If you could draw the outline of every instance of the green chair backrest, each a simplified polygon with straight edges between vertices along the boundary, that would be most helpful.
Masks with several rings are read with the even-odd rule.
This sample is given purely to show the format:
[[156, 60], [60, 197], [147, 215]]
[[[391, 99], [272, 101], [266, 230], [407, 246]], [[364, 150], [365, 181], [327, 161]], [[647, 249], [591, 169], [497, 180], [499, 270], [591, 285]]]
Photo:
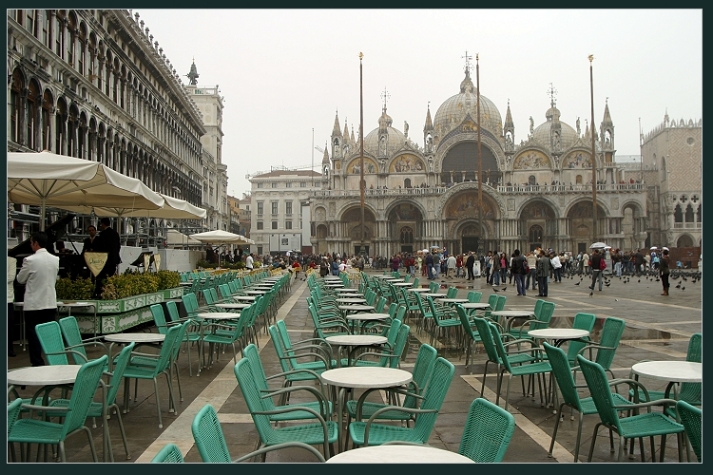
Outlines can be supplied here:
[[605, 370], [609, 370], [613, 361], [614, 355], [624, 331], [626, 325], [624, 320], [612, 317], [607, 317], [603, 323], [599, 344], [606, 348], [597, 349], [597, 353], [595, 362], [602, 366]]
[[165, 302], [166, 307], [168, 311], [168, 315], [171, 321], [172, 322], [176, 322], [180, 320], [180, 313], [178, 309], [178, 307], [175, 301], [170, 300]]
[[508, 358], [508, 353], [505, 347], [499, 330], [497, 326], [491, 322], [487, 322], [490, 332], [492, 336], [492, 341], [494, 345], [501, 364], [506, 368], [508, 372], [512, 373], [513, 368]]
[[184, 463], [184, 459], [180, 450], [176, 444], [170, 443], [163, 447], [151, 461], [151, 463]]
[[544, 348], [556, 379], [557, 385], [560, 389], [563, 398], [563, 402], [572, 407], [576, 408], [578, 412], [583, 413], [580, 399], [572, 373], [571, 367], [568, 361], [567, 355], [561, 348], [553, 346], [546, 342], [541, 343]]
[[[254, 344], [249, 344], [242, 350], [243, 358], [248, 359], [251, 363], [251, 368], [254, 377], [254, 381], [257, 386], [259, 391], [264, 394], [268, 393], [269, 387], [267, 382], [267, 378], [257, 348]], [[271, 397], [263, 398], [263, 403], [266, 409], [265, 410], [275, 410], [274, 400]]]
[[458, 290], [455, 286], [450, 286], [447, 291], [446, 296], [446, 298], [456, 298]]
[[694, 333], [690, 338], [687, 352], [686, 361], [691, 362], [696, 362], [700, 363], [702, 356], [702, 333]]
[[440, 289], [440, 285], [438, 282], [432, 281], [429, 285], [430, 294], [431, 293], [437, 293]]
[[505, 295], [498, 295], [497, 297], [497, 301], [495, 310], [498, 311], [504, 310], [505, 304], [506, 306], [507, 296]]
[[387, 302], [387, 298], [383, 296], [381, 296], [377, 301], [375, 307], [375, 313], [383, 313], [385, 306]]
[[463, 328], [467, 336], [469, 337], [474, 341], [479, 341], [479, 334], [475, 331], [473, 329], [467, 314], [464, 308], [458, 303], [455, 307], [456, 311], [461, 323], [462, 328]]
[[493, 334], [490, 330], [489, 322], [487, 319], [478, 317], [473, 317], [479, 336], [484, 347], [489, 360], [498, 364], [500, 364], [501, 360], [495, 345]]
[[47, 359], [48, 365], [65, 365], [69, 364], [67, 353], [63, 353], [65, 348], [59, 324], [55, 321], [43, 323], [35, 326], [36, 334]]
[[403, 322], [403, 319], [408, 308], [404, 305], [399, 305], [395, 315], [393, 319], [401, 321]]
[[[579, 312], [575, 315], [572, 326], [575, 329], [586, 330], [590, 332], [593, 330], [596, 320], [595, 314]], [[578, 353], [587, 343], [580, 341], [573, 340], [568, 342], [567, 355], [567, 361], [574, 362]]]
[[[697, 404], [701, 402], [701, 383], [690, 383], [686, 382], [681, 384], [678, 399]], [[695, 333], [690, 337], [686, 360], [689, 362], [701, 362], [702, 354], [702, 333]]]
[[701, 462], [702, 436], [702, 409], [694, 406], [685, 401], [679, 400], [676, 405], [676, 408], [687, 437], [699, 462]]
[[412, 288], [419, 288], [420, 282], [420, 280], [417, 276], [415, 279], [414, 277]]
[[161, 304], [154, 304], [150, 306], [150, 310], [159, 333], [166, 334], [168, 325], [167, 324], [163, 308]]
[[398, 357], [393, 357], [389, 358], [383, 357], [381, 360], [380, 365], [384, 367], [399, 368], [404, 349], [407, 347], [410, 330], [409, 325], [402, 324], [400, 327], [395, 339], [393, 349], [391, 352], [392, 355], [397, 355]]
[[472, 303], [479, 303], [482, 297], [482, 292], [474, 291], [469, 291], [468, 295], [467, 296], [469, 302]]
[[535, 318], [539, 320], [539, 319], [543, 304], [548, 301], [541, 299], [537, 299], [534, 307], [533, 312], [535, 316]]
[[192, 422], [191, 429], [196, 446], [203, 462], [212, 463], [231, 463], [231, 459], [220, 424], [217, 414], [211, 404], [206, 404], [196, 415]]
[[89, 360], [85, 349], [82, 343], [81, 333], [76, 318], [73, 316], [67, 316], [59, 320], [60, 329], [65, 341], [66, 347], [73, 347], [72, 350], [78, 353], [71, 353], [75, 364], [83, 364]]
[[604, 368], [596, 362], [590, 361], [581, 355], [577, 355], [577, 361], [584, 376], [592, 398], [602, 423], [606, 426], [613, 428], [621, 435], [621, 428], [619, 415], [616, 409], [614, 409], [614, 403], [611, 391]]
[[498, 301], [498, 296], [495, 292], [488, 297], [488, 303], [492, 311], [495, 311]]
[[454, 365], [442, 357], [438, 357], [435, 362], [430, 380], [427, 382], [420, 408], [426, 410], [434, 410], [437, 412], [421, 413], [417, 415], [413, 430], [418, 434], [421, 441], [427, 442], [435, 424], [437, 417], [449, 388], [452, 381], [455, 370]]
[[21, 411], [21, 407], [23, 403], [23, 399], [18, 397], [8, 404], [7, 427], [9, 435], [15, 422], [18, 418]]
[[501, 462], [508, 447], [515, 429], [515, 417], [504, 409], [482, 398], [476, 398], [471, 404], [467, 417], [458, 453], [469, 458], [477, 463], [494, 463]]
[[[258, 412], [265, 411], [266, 403], [262, 396], [259, 388], [255, 381], [254, 374], [251, 363], [248, 358], [241, 358], [234, 367], [234, 372], [238, 381], [238, 385], [250, 412], [260, 439], [263, 443], [267, 441], [272, 437], [276, 430], [272, 425], [269, 416], [265, 414], [258, 414]], [[276, 328], [270, 326], [271, 330]]]
[[105, 367], [108, 361], [108, 356], [104, 355], [96, 359], [83, 364], [78, 373], [74, 383], [68, 407], [69, 410], [64, 419], [59, 440], [65, 439], [67, 435], [81, 428], [84, 424]]
[[220, 284], [218, 288], [220, 295], [220, 297], [224, 300], [230, 299], [232, 296], [230, 289], [227, 283], [223, 283], [225, 284]]
[[422, 315], [423, 319], [432, 318], [434, 318], [434, 314], [432, 312], [428, 303], [428, 302], [423, 303], [426, 299], [426, 297], [422, 297], [421, 295], [418, 295], [418, 299], [417, 301], [419, 308], [420, 311]]
[[538, 320], [543, 323], [534, 323], [530, 326], [530, 330], [541, 329], [548, 328], [552, 319], [556, 304], [553, 302], [545, 301], [542, 305]]
[[395, 317], [397, 309], [398, 309], [399, 305], [397, 302], [391, 302], [389, 306], [387, 314], [388, 313], [392, 319]]
[[[437, 355], [437, 350], [433, 347], [427, 344], [422, 344], [417, 355], [417, 358], [412, 371], [414, 383], [418, 389], [418, 394], [422, 395], [428, 382], [432, 375]], [[407, 395], [404, 399], [403, 407], [413, 408], [417, 407], [419, 400], [415, 396]]]
[[188, 316], [194, 316], [198, 312], [198, 308], [196, 296], [193, 292], [182, 294], [181, 299], [185, 309]]

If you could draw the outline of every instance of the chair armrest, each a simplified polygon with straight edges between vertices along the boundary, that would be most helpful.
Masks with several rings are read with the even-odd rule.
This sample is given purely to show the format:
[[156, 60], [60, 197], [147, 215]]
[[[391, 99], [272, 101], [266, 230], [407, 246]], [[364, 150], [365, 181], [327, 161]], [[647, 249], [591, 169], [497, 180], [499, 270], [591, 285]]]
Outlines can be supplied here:
[[313, 414], [318, 421], [322, 425], [324, 440], [324, 446], [325, 454], [329, 453], [328, 441], [329, 439], [329, 434], [326, 422], [324, 418], [316, 411], [311, 408], [305, 407], [301, 407], [296, 405], [293, 407], [289, 407], [268, 411], [255, 411], [251, 413], [254, 414], [273, 415], [299, 411], [305, 411]]
[[49, 410], [53, 412], [62, 412], [66, 414], [72, 410], [67, 406], [55, 406], [57, 407], [22, 403], [21, 408], [30, 411], [47, 411]]
[[411, 414], [438, 413], [438, 409], [418, 409], [406, 408], [399, 406], [386, 406], [375, 411], [372, 415], [368, 420], [365, 427], [364, 438], [364, 446], [368, 446], [368, 437], [369, 431], [374, 420], [378, 419], [378, 416], [382, 413], [389, 411], [395, 411], [395, 410]]
[[[324, 394], [315, 388], [310, 386], [292, 386], [290, 387], [282, 388], [260, 396], [263, 399], [290, 393], [297, 391], [306, 391], [316, 396], [317, 400], [320, 404], [320, 406], [323, 410], [322, 414], [326, 420], [328, 417], [328, 411], [329, 407], [328, 402]], [[299, 404], [295, 404], [295, 406], [299, 406]]]
[[[367, 396], [375, 391], [380, 391], [383, 389], [377, 388], [369, 388], [361, 395], [357, 401], [356, 416], [355, 420], [360, 421], [362, 418], [362, 413], [363, 405], [366, 401]], [[421, 395], [416, 392], [411, 392], [407, 389], [401, 388], [397, 388], [388, 390], [391, 392], [400, 394], [404, 396], [410, 396], [419, 400], [426, 399]], [[394, 407], [401, 408], [401, 406], [392, 406]]]
[[316, 457], [318, 462], [322, 463], [326, 462], [324, 458], [318, 450], [311, 446], [301, 442], [293, 441], [294, 442], [289, 442], [273, 445], [259, 449], [242, 456], [236, 458], [232, 460], [232, 463], [240, 463], [271, 451], [280, 450], [284, 448], [301, 448], [309, 452]]
[[293, 350], [291, 355], [278, 357], [278, 359], [283, 360], [299, 359], [302, 358], [311, 357], [318, 358], [325, 366], [325, 370], [330, 368], [330, 362], [325, 359], [323, 354], [309, 352], [301, 354], [295, 354]]
[[322, 383], [319, 373], [313, 370], [300, 368], [302, 369], [295, 369], [283, 372], [277, 373], [273, 375], [265, 377], [267, 381], [273, 379], [280, 377], [288, 376], [292, 374], [305, 373], [311, 374], [314, 378]]

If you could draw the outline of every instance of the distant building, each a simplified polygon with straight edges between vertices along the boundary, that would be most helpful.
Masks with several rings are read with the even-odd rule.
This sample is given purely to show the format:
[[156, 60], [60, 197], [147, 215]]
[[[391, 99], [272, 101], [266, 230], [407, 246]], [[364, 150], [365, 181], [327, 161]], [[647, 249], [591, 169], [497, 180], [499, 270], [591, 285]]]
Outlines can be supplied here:
[[298, 251], [308, 253], [312, 251], [310, 223], [311, 217], [309, 205], [313, 182], [319, 183], [320, 174], [310, 170], [292, 170], [280, 167], [272, 167], [271, 172], [259, 172], [249, 177], [251, 185], [250, 236], [255, 242], [251, 247], [251, 251], [260, 255], [271, 253], [284, 253], [288, 251]]
[[671, 120], [666, 112], [663, 122], [642, 137], [641, 151], [643, 159], [644, 178], [647, 185], [649, 217], [647, 230], [648, 236], [646, 242], [646, 246], [693, 247], [702, 246], [702, 120]]
[[[432, 118], [429, 106], [425, 112], [422, 147], [411, 139], [406, 122], [403, 131], [394, 127], [384, 102], [377, 128], [365, 133], [363, 160], [358, 139], [335, 117], [329, 146], [322, 159], [321, 189], [314, 192], [310, 200], [314, 249], [316, 253], [341, 252], [357, 253], [363, 248], [370, 256], [389, 256], [399, 252], [413, 252], [433, 245], [446, 246], [450, 252], [501, 250], [509, 252], [543, 247], [572, 252], [588, 249], [592, 241], [603, 241], [614, 247], [643, 246], [646, 238], [646, 191], [642, 183], [625, 181], [625, 169], [616, 160], [614, 123], [607, 103], [596, 136], [596, 177], [592, 176], [592, 129], [571, 112], [575, 127], [563, 122], [552, 91], [549, 107], [544, 114], [545, 121], [537, 126], [530, 116], [530, 128], [518, 144], [511, 109], [508, 103], [504, 122], [496, 105], [477, 91], [466, 59], [465, 75], [456, 93], [441, 104]], [[597, 184], [597, 232], [593, 230], [593, 178]], [[362, 231], [360, 178], [363, 171], [365, 181], [364, 226]], [[482, 173], [478, 173], [479, 134], [482, 154]], [[479, 205], [479, 187], [482, 191], [482, 209]]]

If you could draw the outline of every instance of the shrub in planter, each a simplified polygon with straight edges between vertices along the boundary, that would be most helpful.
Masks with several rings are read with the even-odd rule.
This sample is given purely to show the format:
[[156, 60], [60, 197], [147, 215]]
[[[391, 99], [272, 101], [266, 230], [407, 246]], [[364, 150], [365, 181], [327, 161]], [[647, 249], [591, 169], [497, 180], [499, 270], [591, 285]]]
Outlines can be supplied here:
[[84, 300], [91, 299], [92, 297], [95, 286], [91, 279], [77, 279], [73, 281], [69, 278], [62, 278], [56, 281], [55, 287], [58, 300]]
[[158, 286], [158, 290], [172, 289], [180, 286], [180, 273], [175, 271], [162, 270], [156, 273], [159, 280]]
[[101, 296], [101, 300], [116, 300], [142, 294], [153, 293], [159, 291], [159, 277], [153, 273], [144, 273], [140, 274], [132, 274], [114, 275], [107, 278]]

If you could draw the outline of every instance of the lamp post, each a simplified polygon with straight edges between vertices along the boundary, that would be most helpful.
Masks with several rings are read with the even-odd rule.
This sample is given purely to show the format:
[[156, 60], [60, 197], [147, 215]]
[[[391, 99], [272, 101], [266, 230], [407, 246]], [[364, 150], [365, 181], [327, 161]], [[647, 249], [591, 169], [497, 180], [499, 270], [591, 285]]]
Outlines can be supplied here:
[[359, 255], [365, 254], [365, 199], [364, 195], [365, 191], [364, 172], [364, 145], [363, 122], [363, 73], [362, 60], [364, 55], [360, 51], [359, 55], [360, 65], [360, 145], [360, 197], [361, 219], [361, 241]]

